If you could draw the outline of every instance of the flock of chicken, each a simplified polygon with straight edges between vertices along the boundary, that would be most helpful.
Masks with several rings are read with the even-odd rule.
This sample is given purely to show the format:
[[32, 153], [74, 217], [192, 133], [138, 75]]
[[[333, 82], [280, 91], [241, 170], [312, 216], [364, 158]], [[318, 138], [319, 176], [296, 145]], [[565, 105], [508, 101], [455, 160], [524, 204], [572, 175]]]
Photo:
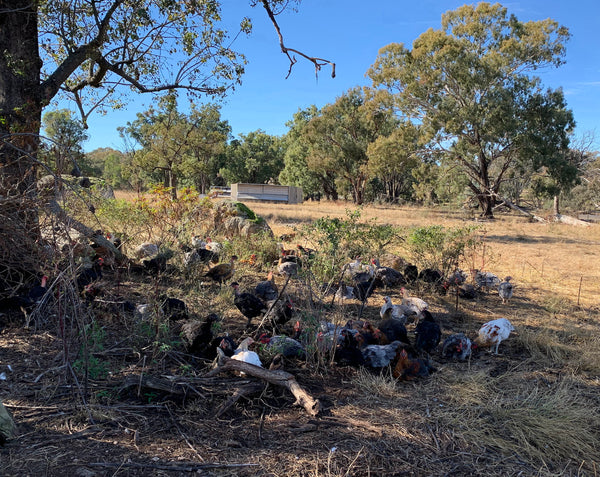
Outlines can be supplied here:
[[[467, 360], [477, 346], [487, 346], [497, 354], [500, 343], [515, 329], [505, 317], [484, 324], [473, 340], [463, 333], [450, 334], [442, 343], [442, 329], [427, 302], [411, 295], [405, 287], [420, 281], [428, 283], [444, 294], [451, 290], [464, 299], [474, 299], [480, 291], [496, 289], [504, 304], [512, 297], [513, 290], [510, 276], [501, 281], [496, 275], [476, 270], [472, 272], [472, 284], [466, 283], [468, 276], [458, 269], [448, 278], [435, 269], [418, 270], [414, 265], [405, 264], [402, 272], [393, 267], [381, 266], [376, 258], [366, 265], [358, 257], [340, 270], [340, 279], [335, 286], [324, 284], [321, 288], [323, 298], [328, 294], [339, 300], [356, 299], [364, 303], [377, 288], [388, 290], [400, 285], [401, 303], [394, 304], [388, 294], [379, 312], [381, 320], [376, 324], [366, 320], [350, 320], [344, 325], [324, 321], [310, 325], [299, 319], [293, 320], [295, 313], [294, 303], [290, 297], [279, 293], [272, 270], [265, 279], [250, 289], [242, 291], [236, 281], [229, 283], [234, 292], [233, 304], [246, 319], [246, 333], [251, 335], [237, 346], [230, 336], [212, 336], [209, 332], [202, 339], [207, 346], [202, 356], [209, 359], [222, 355], [262, 366], [260, 351], [267, 351], [270, 355], [279, 353], [287, 358], [305, 358], [310, 350], [317, 350], [339, 365], [362, 366], [378, 370], [390, 367], [394, 377], [400, 380], [408, 380], [426, 376], [435, 369], [431, 363], [431, 357], [438, 352], [445, 359]], [[317, 252], [299, 245], [296, 250], [287, 250], [280, 244], [280, 257], [275, 266], [277, 273], [284, 277], [296, 277], [305, 261], [309, 261]], [[236, 256], [229, 262], [213, 266], [203, 275], [221, 284], [234, 278]]]
[[[184, 267], [188, 269], [200, 265], [205, 268], [202, 277], [222, 285], [227, 282], [233, 288], [233, 304], [246, 319], [246, 334], [252, 335], [238, 343], [227, 334], [219, 336], [214, 331], [217, 316], [211, 313], [195, 331], [189, 349], [203, 358], [211, 360], [221, 355], [263, 366], [259, 354], [253, 349], [257, 346], [271, 355], [280, 354], [287, 358], [304, 358], [316, 349], [339, 365], [363, 366], [377, 370], [391, 368], [393, 376], [400, 380], [409, 380], [429, 375], [434, 369], [430, 359], [437, 351], [446, 359], [467, 360], [476, 346], [487, 346], [497, 354], [500, 343], [515, 329], [505, 317], [483, 324], [473, 341], [464, 333], [451, 334], [442, 342], [442, 330], [438, 320], [424, 300], [410, 295], [406, 287], [422, 281], [444, 294], [451, 290], [464, 299], [473, 299], [483, 290], [497, 289], [503, 304], [512, 298], [513, 292], [510, 276], [502, 280], [490, 273], [474, 270], [471, 275], [472, 283], [467, 283], [467, 275], [459, 269], [446, 278], [436, 269], [419, 270], [414, 265], [399, 262], [383, 267], [376, 258], [364, 264], [359, 257], [341, 268], [335, 287], [325, 283], [320, 290], [324, 299], [328, 294], [339, 300], [357, 299], [364, 305], [375, 289], [391, 290], [400, 285], [401, 302], [393, 303], [390, 295], [385, 296], [379, 312], [380, 320], [376, 325], [368, 320], [352, 319], [343, 325], [323, 321], [309, 326], [303, 319], [293, 319], [296, 312], [292, 298], [279, 292], [272, 272], [250, 290], [241, 291], [238, 283], [234, 281], [237, 257], [233, 254], [228, 261], [221, 262], [223, 247], [218, 243], [195, 236], [190, 246], [184, 248]], [[148, 304], [130, 305], [125, 309], [144, 321], [157, 311], [173, 320], [188, 319], [187, 306], [182, 300], [162, 296], [158, 307]], [[280, 243], [280, 258], [274, 266], [278, 274], [289, 279], [297, 276], [304, 263], [309, 262], [317, 252], [298, 245], [295, 250], [287, 250]], [[135, 250], [134, 254], [148, 274], [164, 270], [170, 256], [161, 254], [156, 244], [144, 243]], [[93, 301], [95, 284], [102, 276], [103, 258], [94, 256], [91, 266], [83, 269], [76, 278], [76, 285], [82, 294]], [[39, 284], [30, 290], [22, 305], [33, 306], [47, 295], [45, 276]], [[257, 259], [253, 254], [247, 262], [252, 265]]]

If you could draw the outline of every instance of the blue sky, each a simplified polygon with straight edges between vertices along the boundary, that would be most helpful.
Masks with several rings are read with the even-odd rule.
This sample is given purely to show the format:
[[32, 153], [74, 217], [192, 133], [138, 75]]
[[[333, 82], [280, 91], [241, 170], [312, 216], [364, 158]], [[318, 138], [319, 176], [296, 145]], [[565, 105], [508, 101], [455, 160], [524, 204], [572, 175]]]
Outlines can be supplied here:
[[[235, 136], [260, 129], [273, 136], [287, 133], [286, 124], [296, 112], [313, 104], [323, 107], [354, 86], [371, 84], [364, 74], [374, 61], [380, 48], [392, 42], [402, 42], [409, 46], [424, 30], [440, 28], [441, 14], [467, 2], [434, 0], [359, 0], [303, 0], [298, 12], [287, 12], [277, 17], [286, 45], [309, 55], [329, 59], [336, 63], [336, 78], [332, 80], [329, 67], [324, 67], [316, 79], [314, 69], [310, 63], [300, 58], [287, 80], [288, 60], [280, 51], [275, 30], [261, 8], [250, 8], [247, 0], [224, 0], [223, 18], [237, 20], [244, 15], [253, 17], [254, 29], [249, 38], [239, 38], [234, 45], [237, 50], [245, 53], [249, 62], [242, 85], [226, 98], [221, 109], [222, 118], [228, 120]], [[596, 133], [595, 147], [600, 149], [600, 0], [524, 0], [520, 2], [508, 2], [502, 4], [521, 21], [551, 18], [568, 27], [572, 37], [567, 45], [566, 64], [557, 69], [548, 69], [538, 73], [546, 87], [562, 87], [577, 122], [576, 135]], [[101, 147], [125, 148], [116, 128], [134, 120], [136, 112], [145, 110], [152, 102], [151, 97], [140, 95], [132, 98], [126, 110], [112, 112], [105, 116], [94, 115], [89, 121], [90, 140], [84, 145], [86, 152]]]

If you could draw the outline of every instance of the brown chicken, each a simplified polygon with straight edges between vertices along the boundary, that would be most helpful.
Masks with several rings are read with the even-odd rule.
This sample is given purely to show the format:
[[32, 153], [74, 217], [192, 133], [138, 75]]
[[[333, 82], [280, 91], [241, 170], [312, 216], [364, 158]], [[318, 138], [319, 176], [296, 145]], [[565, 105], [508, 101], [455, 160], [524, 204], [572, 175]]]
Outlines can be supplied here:
[[398, 355], [398, 359], [395, 365], [392, 373], [393, 377], [401, 381], [407, 381], [429, 376], [434, 370], [424, 359], [415, 359], [409, 358], [405, 349], [400, 349]]
[[215, 266], [210, 269], [206, 272], [204, 276], [210, 278], [214, 281], [220, 284], [232, 278], [234, 274], [235, 268], [234, 264], [238, 257], [234, 255], [231, 258], [229, 263], [223, 263]]

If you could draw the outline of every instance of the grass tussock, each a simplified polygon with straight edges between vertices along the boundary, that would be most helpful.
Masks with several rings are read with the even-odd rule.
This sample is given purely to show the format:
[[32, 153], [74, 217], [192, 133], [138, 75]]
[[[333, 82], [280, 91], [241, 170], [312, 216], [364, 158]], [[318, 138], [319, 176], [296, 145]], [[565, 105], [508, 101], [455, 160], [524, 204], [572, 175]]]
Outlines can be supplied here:
[[379, 374], [375, 374], [369, 371], [364, 368], [360, 368], [353, 383], [359, 389], [367, 396], [376, 396], [389, 399], [393, 399], [398, 398], [398, 393], [397, 382], [391, 374], [391, 370], [388, 372], [383, 372]]
[[451, 427], [467, 441], [498, 450], [505, 455], [514, 455], [543, 464], [553, 463], [558, 467], [561, 462], [574, 461], [581, 463], [585, 469], [593, 466], [599, 451], [598, 430], [600, 426], [600, 410], [597, 405], [581, 396], [574, 378], [568, 377], [551, 384], [543, 385], [537, 381], [526, 386], [504, 378], [492, 378], [480, 373], [475, 374], [455, 376], [455, 380], [449, 387], [450, 405], [438, 408], [436, 417]]

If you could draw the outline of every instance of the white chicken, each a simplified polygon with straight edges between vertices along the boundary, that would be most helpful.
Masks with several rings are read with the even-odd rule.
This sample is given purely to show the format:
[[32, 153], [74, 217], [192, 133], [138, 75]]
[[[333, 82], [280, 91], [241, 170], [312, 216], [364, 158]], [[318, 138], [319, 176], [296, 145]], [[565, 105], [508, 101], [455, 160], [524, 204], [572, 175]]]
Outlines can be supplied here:
[[409, 296], [409, 292], [403, 287], [401, 290], [403, 298], [402, 301], [402, 305], [408, 308], [411, 312], [420, 316], [422, 311], [428, 309], [428, 303], [421, 299], [416, 297]]
[[159, 252], [159, 247], [157, 244], [146, 242], [140, 245], [135, 249], [134, 254], [137, 259], [146, 258], [156, 256]]
[[480, 346], [490, 346], [490, 353], [495, 348], [494, 354], [498, 354], [498, 349], [501, 342], [509, 337], [510, 333], [515, 330], [515, 329], [507, 318], [500, 318], [486, 323], [480, 328], [478, 336], [476, 340]]
[[404, 305], [393, 304], [391, 298], [387, 295], [384, 299], [384, 303], [380, 309], [380, 317], [383, 319], [387, 319], [391, 318], [396, 319], [402, 322], [402, 324], [406, 324], [407, 319], [407, 315], [413, 314], [412, 310], [408, 307]]
[[262, 363], [257, 353], [253, 351], [248, 350], [248, 348], [254, 341], [250, 336], [241, 342], [236, 349], [231, 359], [242, 361], [256, 366], [263, 367]]
[[498, 293], [504, 305], [507, 302], [512, 298], [513, 294], [513, 285], [509, 282], [513, 277], [508, 276], [505, 277], [503, 282], [499, 284], [498, 289]]

